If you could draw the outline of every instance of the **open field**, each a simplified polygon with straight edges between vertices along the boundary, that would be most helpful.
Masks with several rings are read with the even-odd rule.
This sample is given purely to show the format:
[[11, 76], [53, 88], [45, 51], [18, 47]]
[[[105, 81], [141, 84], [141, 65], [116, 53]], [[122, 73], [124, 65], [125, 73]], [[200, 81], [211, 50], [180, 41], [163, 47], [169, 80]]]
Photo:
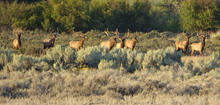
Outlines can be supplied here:
[[[181, 33], [163, 32], [160, 33], [155, 30], [147, 33], [140, 33], [142, 32], [135, 33], [131, 33], [129, 37], [125, 39], [130, 39], [135, 36], [137, 36], [137, 43], [135, 49], [142, 52], [147, 52], [148, 50], [152, 50], [164, 48], [171, 46], [175, 47], [175, 41], [180, 40], [185, 40], [184, 36]], [[21, 50], [18, 50], [17, 53], [21, 53], [26, 55], [39, 56], [40, 56], [42, 51], [43, 51], [43, 45], [42, 40], [48, 38], [52, 38], [51, 34], [43, 31], [37, 30], [34, 31], [25, 31], [23, 35], [22, 33], [21, 39], [22, 45]], [[99, 45], [101, 41], [110, 39], [109, 38], [104, 32], [103, 32], [93, 30], [86, 33], [76, 32], [68, 34], [66, 33], [61, 33], [57, 39], [56, 38], [55, 45], [57, 45], [68, 46], [70, 41], [75, 40], [80, 40], [80, 36], [78, 35], [84, 35], [86, 36], [86, 40], [84, 46], [85, 48], [91, 46], [95, 46]], [[209, 36], [206, 40], [205, 50], [204, 51], [205, 55], [209, 55], [211, 53], [215, 51], [220, 51], [220, 35], [219, 32], [216, 36], [215, 34]], [[5, 31], [1, 33], [0, 34], [0, 46], [7, 48], [12, 48], [12, 41], [17, 37], [10, 31]], [[192, 36], [194, 37], [190, 38], [190, 43], [196, 42], [200, 42], [200, 38], [196, 36]], [[189, 50], [187, 55], [190, 55], [191, 50], [189, 45]], [[112, 32], [110, 32], [111, 37], [116, 35]], [[127, 34], [125, 33], [120, 33], [122, 36]], [[118, 38], [116, 42], [119, 42]], [[213, 38], [211, 37], [214, 36]]]
[[0, 0], [0, 105], [220, 105], [220, 0]]
[[176, 71], [172, 66], [170, 68], [159, 71], [154, 71], [146, 70], [138, 71], [132, 74], [127, 73], [122, 70], [118, 69], [113, 70], [109, 69], [108, 70], [76, 71], [63, 71], [58, 73], [49, 71], [45, 72], [29, 71], [25, 73], [17, 72], [1, 72], [0, 93], [0, 104], [3, 105], [62, 105], [92, 105], [90, 104], [100, 105], [167, 105], [218, 105], [220, 101], [220, 96], [219, 91], [220, 85], [220, 76], [219, 78], [220, 69], [219, 68], [212, 71], [203, 75], [198, 76], [189, 71], [179, 67]]
[[[220, 53], [216, 43], [211, 43], [214, 38], [216, 42], [219, 42], [218, 38], [211, 37], [207, 39], [204, 54], [203, 56], [190, 56], [190, 51], [185, 55], [180, 52], [176, 52], [174, 46], [175, 40], [183, 35], [170, 33], [165, 39], [162, 33], [155, 32], [143, 33], [139, 33], [137, 45], [134, 51], [127, 49], [114, 49], [110, 51], [104, 48], [97, 46], [101, 40], [108, 39], [102, 32], [91, 31], [85, 34], [86, 38], [85, 47], [76, 52], [76, 51], [68, 46], [69, 40], [77, 40], [81, 37], [77, 36], [78, 32], [70, 35], [62, 33], [57, 40], [54, 48], [43, 50], [43, 45], [41, 41], [45, 38], [49, 38], [48, 33], [31, 31], [26, 31], [22, 37], [22, 46], [21, 50], [15, 51], [11, 49], [12, 45], [12, 41], [15, 37], [12, 33], [8, 32], [1, 33], [0, 64], [0, 105], [68, 105], [154, 105], [218, 105], [220, 98]], [[195, 36], [191, 41], [198, 41]], [[41, 52], [46, 50], [46, 54]]]

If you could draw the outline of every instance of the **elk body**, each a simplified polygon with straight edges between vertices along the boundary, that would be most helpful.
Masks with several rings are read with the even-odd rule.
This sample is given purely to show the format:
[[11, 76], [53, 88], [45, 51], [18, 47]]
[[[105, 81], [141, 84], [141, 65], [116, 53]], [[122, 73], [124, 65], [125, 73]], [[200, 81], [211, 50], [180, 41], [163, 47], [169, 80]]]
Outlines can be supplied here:
[[133, 38], [130, 40], [126, 40], [125, 43], [125, 48], [130, 48], [128, 49], [134, 50], [135, 44], [136, 46], [136, 42], [137, 40], [135, 36], [134, 38]]
[[124, 37], [120, 37], [119, 35], [118, 28], [117, 28], [115, 33], [118, 38], [120, 41], [121, 42], [116, 43], [116, 48], [124, 48], [125, 38]]
[[125, 39], [120, 37], [119, 38], [120, 42], [116, 44], [116, 48], [124, 48]]
[[201, 52], [200, 53], [200, 55], [204, 54], [202, 53], [204, 49], [205, 43], [205, 39], [206, 37], [205, 36], [201, 36], [201, 42], [199, 43], [193, 43], [191, 44], [191, 48], [192, 50], [191, 55], [193, 55], [195, 51]]
[[57, 35], [56, 34], [52, 34], [52, 38], [51, 39], [47, 39], [43, 40], [43, 45], [44, 49], [52, 47], [54, 47], [55, 41], [55, 40], [57, 37]]
[[180, 49], [185, 53], [187, 50], [187, 48], [189, 44], [189, 39], [190, 37], [186, 35], [185, 34], [186, 41], [176, 41], [175, 45], [176, 43], [176, 51], [179, 51]]
[[109, 39], [109, 40], [101, 42], [100, 45], [102, 47], [108, 47], [106, 48], [110, 51], [116, 43], [116, 38], [112, 37]]
[[16, 51], [16, 49], [20, 49], [21, 47], [21, 41], [20, 36], [21, 38], [21, 33], [17, 33], [19, 34], [16, 34], [17, 38], [13, 40], [13, 47]]
[[[115, 37], [111, 37], [110, 39], [106, 41], [102, 41], [100, 44], [101, 47], [106, 47], [109, 51], [113, 48], [116, 43], [116, 38]], [[108, 37], [109, 35], [109, 33], [107, 32], [105, 32]]]
[[69, 43], [70, 47], [71, 47], [78, 51], [79, 49], [83, 47], [84, 41], [86, 40], [85, 37], [82, 37], [80, 41], [70, 41]]

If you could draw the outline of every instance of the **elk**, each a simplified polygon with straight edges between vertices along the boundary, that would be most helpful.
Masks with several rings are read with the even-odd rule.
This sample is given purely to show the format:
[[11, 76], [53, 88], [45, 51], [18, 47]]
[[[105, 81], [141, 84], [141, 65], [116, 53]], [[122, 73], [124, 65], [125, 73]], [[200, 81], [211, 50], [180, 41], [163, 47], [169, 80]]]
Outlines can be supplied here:
[[191, 48], [192, 50], [191, 55], [193, 55], [195, 51], [199, 51], [201, 56], [203, 53], [204, 48], [205, 44], [205, 41], [206, 37], [204, 36], [200, 36], [201, 38], [201, 42], [199, 43], [193, 43], [191, 44]]
[[[115, 37], [111, 37], [110, 39], [106, 41], [102, 41], [100, 44], [101, 47], [108, 47], [106, 48], [110, 51], [116, 43], [116, 38]], [[105, 31], [105, 34], [108, 36], [110, 36], [108, 31], [109, 30]]]
[[116, 44], [116, 48], [124, 48], [124, 44], [125, 38], [124, 37], [120, 37], [119, 35], [118, 28], [117, 28], [115, 33], [118, 38], [120, 41], [120, 42]]
[[44, 39], [43, 42], [44, 49], [52, 47], [54, 47], [55, 41], [56, 37], [57, 39], [57, 34], [53, 33], [52, 36], [52, 38], [50, 39]]
[[[136, 44], [137, 39], [136, 36], [134, 37], [130, 40], [126, 40], [125, 43], [125, 48], [130, 48], [128, 49], [134, 50], [134, 48]], [[129, 36], [129, 33], [128, 34]]]
[[21, 32], [22, 34], [21, 30], [19, 30], [17, 29], [12, 31], [16, 34], [17, 38], [13, 40], [13, 49], [15, 49], [16, 50], [21, 48], [21, 38], [20, 40], [21, 36]]
[[85, 36], [83, 36], [79, 35], [81, 36], [81, 40], [79, 41], [70, 41], [69, 43], [70, 47], [74, 48], [77, 52], [80, 48], [82, 48], [85, 40], [86, 40]]
[[186, 53], [188, 45], [189, 45], [189, 40], [190, 36], [187, 36], [185, 33], [184, 35], [186, 39], [185, 41], [176, 41], [175, 46], [176, 44], [176, 51], [179, 51], [180, 49], [185, 53]]

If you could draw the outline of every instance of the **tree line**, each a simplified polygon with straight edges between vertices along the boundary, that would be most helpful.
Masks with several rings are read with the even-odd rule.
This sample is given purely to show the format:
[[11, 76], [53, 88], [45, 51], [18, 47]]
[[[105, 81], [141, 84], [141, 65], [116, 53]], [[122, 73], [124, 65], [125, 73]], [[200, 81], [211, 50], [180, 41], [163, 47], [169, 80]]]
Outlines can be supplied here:
[[119, 28], [120, 31], [124, 32], [129, 29], [132, 31], [140, 31], [144, 32], [152, 30], [166, 31], [179, 32], [184, 30], [188, 31], [209, 30], [218, 29], [220, 25], [220, 4], [219, 0], [4, 0], [0, 2], [0, 27], [23, 28], [21, 29], [32, 30], [39, 29], [47, 31], [58, 31], [62, 32], [83, 31], [88, 31], [93, 29], [98, 30], [103, 30], [107, 28], [111, 30], [115, 30], [115, 28]]

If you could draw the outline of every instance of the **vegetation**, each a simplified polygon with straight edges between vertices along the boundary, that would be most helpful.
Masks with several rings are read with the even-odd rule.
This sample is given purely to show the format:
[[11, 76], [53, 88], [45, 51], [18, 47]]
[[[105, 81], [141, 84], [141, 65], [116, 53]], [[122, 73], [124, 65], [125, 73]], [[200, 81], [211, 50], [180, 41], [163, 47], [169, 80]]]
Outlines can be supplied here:
[[180, 15], [183, 28], [184, 29], [188, 31], [205, 30], [213, 29], [218, 28], [219, 28], [219, 18], [220, 20], [219, 13], [220, 13], [219, 8], [218, 0], [185, 0], [181, 5], [181, 10]]
[[132, 32], [136, 31], [140, 31], [144, 32], [152, 30], [179, 32], [182, 30], [192, 31], [199, 30], [210, 30], [214, 29], [219, 28], [220, 23], [219, 8], [220, 2], [217, 0], [174, 0], [116, 0], [113, 1], [109, 0], [45, 0], [32, 1], [22, 0], [12, 0], [7, 2], [2, 0], [0, 3], [0, 25], [1, 29], [4, 29], [16, 27], [32, 30], [37, 29], [41, 29], [45, 31], [57, 31], [61, 32], [84, 31], [88, 31], [93, 29], [98, 30], [103, 30], [106, 28], [113, 30], [118, 27], [120, 31], [125, 32], [129, 28]]
[[[18, 104], [26, 105], [35, 104], [58, 105], [62, 104], [69, 105], [82, 104], [129, 105], [137, 104], [162, 105], [174, 105], [178, 104], [185, 105], [218, 105], [220, 98], [219, 92], [220, 84], [220, 31], [215, 30], [219, 28], [220, 13], [220, 2], [216, 0], [115, 0], [2, 0], [0, 3], [0, 104], [7, 105], [14, 105]], [[202, 30], [198, 34], [205, 34], [203, 56], [197, 54], [188, 57], [193, 49], [189, 46], [195, 43], [201, 42], [200, 38], [195, 35], [194, 31]], [[183, 30], [192, 37], [186, 42], [188, 46], [184, 46], [184, 49], [188, 49], [184, 54], [180, 51], [176, 51], [175, 46], [176, 41], [182, 42], [187, 39], [181, 34]], [[111, 50], [104, 47], [100, 43], [111, 39], [114, 44], [122, 41], [122, 37], [127, 48], [118, 48], [111, 43]], [[22, 29], [21, 37], [16, 39], [16, 34], [11, 30]], [[14, 39], [19, 40], [19, 49], [12, 49]], [[119, 36], [112, 31], [118, 28]], [[108, 35], [102, 31], [108, 28]], [[131, 30], [130, 34], [125, 33], [128, 29]], [[129, 46], [125, 42], [132, 41]], [[132, 48], [135, 42], [135, 48]]]
[[[116, 104], [150, 103], [153, 105], [157, 104], [166, 105], [174, 105], [177, 103], [185, 105], [192, 104], [209, 103], [206, 105], [217, 105], [219, 100], [219, 71], [220, 73], [219, 64], [219, 52], [215, 52], [207, 58], [207, 60], [202, 59], [198, 62], [188, 61], [183, 61], [183, 65], [179, 65], [178, 63], [164, 64], [159, 67], [161, 68], [153, 69], [139, 69], [133, 73], [129, 73], [125, 71], [126, 69], [122, 67], [117, 68], [117, 61], [111, 60], [106, 60], [102, 59], [99, 64], [99, 70], [77, 70], [79, 69], [74, 70], [71, 68], [57, 72], [53, 72], [58, 68], [51, 68], [47, 70], [40, 71], [35, 69], [30, 69], [24, 72], [16, 71], [15, 69], [9, 72], [4, 70], [0, 72], [0, 103], [10, 105], [15, 104], [22, 104], [27, 105], [32, 103], [49, 104], [57, 104], [63, 103], [68, 105], [71, 104], [84, 104], [93, 103]], [[14, 55], [16, 59], [13, 59], [13, 65], [18, 61], [22, 61], [29, 60], [33, 62], [38, 60], [29, 56]], [[13, 68], [22, 67], [27, 67], [22, 65], [9, 66]], [[136, 56], [136, 59], [142, 58], [142, 60], [147, 61], [143, 56]], [[173, 51], [173, 48], [167, 48], [165, 52]], [[117, 54], [116, 51], [121, 51], [116, 49], [115, 52], [110, 52], [111, 53], [119, 55], [120, 53]], [[60, 46], [53, 48], [56, 49], [60, 48]], [[93, 98], [89, 102], [88, 98]], [[154, 53], [158, 55], [164, 55], [162, 54]], [[170, 53], [170, 56], [176, 56]], [[163, 52], [163, 50], [159, 50], [157, 51]], [[21, 69], [25, 70], [27, 69], [23, 68]]]

